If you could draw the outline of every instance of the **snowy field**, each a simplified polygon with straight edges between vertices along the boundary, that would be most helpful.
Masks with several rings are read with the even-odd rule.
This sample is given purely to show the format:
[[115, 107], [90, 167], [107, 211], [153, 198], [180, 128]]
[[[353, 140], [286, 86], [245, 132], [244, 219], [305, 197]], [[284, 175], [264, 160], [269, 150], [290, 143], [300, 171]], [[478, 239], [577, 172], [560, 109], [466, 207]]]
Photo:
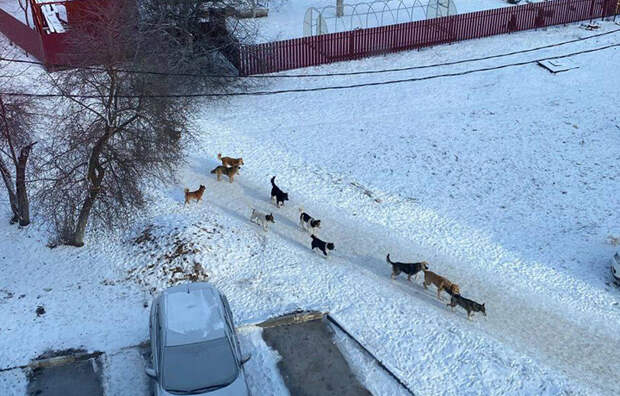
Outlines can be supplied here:
[[[146, 340], [150, 294], [197, 270], [228, 295], [245, 349], [254, 353], [248, 367], [248, 381], [256, 394], [285, 394], [276, 370], [277, 356], [264, 345], [253, 323], [300, 308], [328, 311], [419, 395], [450, 394], [615, 394], [620, 377], [620, 291], [611, 285], [607, 261], [615, 249], [605, 241], [609, 235], [620, 236], [620, 119], [614, 110], [620, 98], [619, 51], [617, 47], [570, 57], [579, 68], [555, 75], [534, 64], [460, 76], [355, 89], [234, 98], [206, 105], [196, 117], [199, 137], [187, 147], [187, 163], [179, 172], [177, 184], [151, 188], [149, 208], [135, 217], [132, 228], [117, 234], [93, 232], [85, 248], [46, 248], [46, 236], [35, 226], [22, 230], [0, 221], [0, 369], [25, 364], [48, 349], [79, 348], [106, 351], [106, 394], [128, 394], [122, 390], [145, 387], [139, 360], [120, 350]], [[351, 72], [447, 62], [528, 48], [593, 35], [576, 24], [295, 71], [286, 74]], [[620, 32], [559, 47], [502, 58], [405, 72], [350, 76], [254, 80], [253, 90], [284, 90], [394, 80], [471, 70], [591, 49], [619, 43]], [[436, 296], [434, 286], [425, 291], [420, 281], [391, 280], [385, 254], [399, 261], [428, 261], [432, 270], [459, 284], [463, 295], [486, 304], [488, 316], [468, 321], [462, 309], [453, 313]], [[336, 339], [365, 386], [376, 394], [392, 394], [400, 388], [342, 336]], [[337, 245], [328, 261], [309, 251], [310, 237], [296, 225], [300, 205], [324, 223], [319, 235]], [[233, 185], [210, 176], [218, 152], [244, 158], [245, 165]], [[25, 379], [21, 371], [0, 372], [0, 394], [23, 394]], [[250, 206], [275, 212], [276, 222], [267, 233], [248, 221]], [[269, 203], [270, 176], [292, 199], [280, 210]], [[183, 207], [183, 188], [196, 189], [200, 183], [207, 185], [203, 203]], [[620, 29], [618, 25], [606, 21], [596, 33]], [[0, 211], [8, 218], [7, 198], [0, 194]], [[47, 313], [39, 318], [34, 310], [41, 304]]]

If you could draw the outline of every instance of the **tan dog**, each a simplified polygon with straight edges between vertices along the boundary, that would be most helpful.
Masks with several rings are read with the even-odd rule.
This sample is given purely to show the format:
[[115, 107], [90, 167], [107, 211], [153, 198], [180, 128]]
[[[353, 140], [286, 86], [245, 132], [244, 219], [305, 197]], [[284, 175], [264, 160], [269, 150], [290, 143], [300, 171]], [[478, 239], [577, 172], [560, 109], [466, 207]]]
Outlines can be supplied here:
[[442, 290], [447, 290], [449, 294], [460, 294], [460, 290], [458, 285], [453, 283], [449, 281], [445, 278], [431, 271], [425, 270], [424, 273], [424, 281], [423, 285], [425, 289], [432, 283], [437, 287], [437, 295], [438, 299], [442, 300], [441, 296], [440, 294]]
[[221, 153], [218, 153], [217, 158], [221, 161], [223, 166], [227, 167], [231, 167], [235, 166], [239, 167], [243, 165], [244, 165], [243, 159], [242, 158], [222, 157]]
[[197, 201], [198, 203], [201, 199], [206, 187], [204, 185], [200, 185], [199, 189], [195, 191], [190, 192], [188, 188], [184, 188], [185, 198], [185, 204], [187, 204], [193, 199]]
[[215, 174], [217, 175], [217, 179], [219, 182], [222, 174], [228, 176], [230, 184], [231, 183], [232, 183], [234, 179], [235, 174], [237, 174], [239, 170], [239, 166], [234, 166], [229, 168], [225, 166], [222, 165], [217, 167], [210, 172], [211, 174]]

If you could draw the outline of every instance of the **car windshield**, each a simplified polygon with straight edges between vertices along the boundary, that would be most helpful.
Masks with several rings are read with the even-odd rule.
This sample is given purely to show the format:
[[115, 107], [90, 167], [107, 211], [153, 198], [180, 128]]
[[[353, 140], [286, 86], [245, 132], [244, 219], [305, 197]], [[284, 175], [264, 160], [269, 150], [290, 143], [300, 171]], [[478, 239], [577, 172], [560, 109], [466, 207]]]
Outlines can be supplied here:
[[164, 348], [162, 363], [162, 384], [165, 389], [170, 392], [186, 393], [211, 390], [231, 383], [238, 377], [238, 368], [227, 337], [202, 342], [177, 346], [169, 346]]

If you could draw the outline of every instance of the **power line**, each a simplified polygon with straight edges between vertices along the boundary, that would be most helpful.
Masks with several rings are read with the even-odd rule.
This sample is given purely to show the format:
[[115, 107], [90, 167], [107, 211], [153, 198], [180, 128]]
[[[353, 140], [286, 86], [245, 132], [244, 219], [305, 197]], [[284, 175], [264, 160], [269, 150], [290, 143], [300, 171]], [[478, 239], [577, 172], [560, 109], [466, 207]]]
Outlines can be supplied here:
[[[595, 52], [620, 46], [620, 44], [611, 44], [606, 46], [555, 56], [520, 62], [484, 68], [468, 70], [466, 71], [403, 79], [345, 85], [308, 88], [268, 91], [239, 92], [227, 93], [208, 93], [186, 94], [150, 95], [118, 95], [115, 97], [131, 99], [144, 98], [189, 98], [212, 97], [253, 96], [263, 96], [288, 93], [294, 93], [313, 92], [329, 90], [351, 89], [356, 88], [404, 83], [422, 81], [440, 78], [460, 76], [482, 72], [491, 71], [512, 67], [521, 66], [547, 60], [558, 59], [583, 54]], [[33, 97], [47, 98], [60, 97], [90, 99], [100, 98], [100, 95], [74, 95], [52, 94], [43, 94], [8, 92], [0, 92], [0, 95], [12, 96]]]
[[[499, 58], [542, 50], [597, 38], [615, 33], [620, 31], [620, 28], [612, 31], [597, 34], [586, 37], [546, 45], [527, 49], [475, 58], [471, 58], [448, 62], [388, 69], [370, 70], [366, 70], [349, 72], [304, 74], [257, 75], [253, 76], [238, 76], [232, 75], [214, 74], [162, 72], [142, 70], [120, 69], [114, 69], [120, 72], [135, 74], [144, 74], [168, 76], [214, 78], [244, 78], [248, 79], [275, 78], [301, 78], [322, 77], [345, 76], [388, 73], [448, 66], [466, 63]], [[84, 67], [70, 64], [46, 64], [42, 62], [0, 57], [0, 61], [47, 66], [52, 66], [62, 68], [79, 68], [96, 71], [106, 71], [106, 69], [95, 66], [88, 66]]]

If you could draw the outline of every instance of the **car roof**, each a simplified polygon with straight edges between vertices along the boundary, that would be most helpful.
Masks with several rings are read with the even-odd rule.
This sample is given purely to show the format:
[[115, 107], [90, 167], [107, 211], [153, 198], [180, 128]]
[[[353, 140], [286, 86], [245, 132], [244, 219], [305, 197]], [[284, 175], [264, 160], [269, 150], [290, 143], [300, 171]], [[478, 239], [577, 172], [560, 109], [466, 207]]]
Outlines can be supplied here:
[[161, 294], [162, 310], [163, 314], [161, 319], [164, 333], [164, 346], [175, 346], [211, 340], [225, 337], [227, 329], [224, 317], [223, 308], [220, 295], [216, 288], [204, 282], [180, 285], [167, 289]]

